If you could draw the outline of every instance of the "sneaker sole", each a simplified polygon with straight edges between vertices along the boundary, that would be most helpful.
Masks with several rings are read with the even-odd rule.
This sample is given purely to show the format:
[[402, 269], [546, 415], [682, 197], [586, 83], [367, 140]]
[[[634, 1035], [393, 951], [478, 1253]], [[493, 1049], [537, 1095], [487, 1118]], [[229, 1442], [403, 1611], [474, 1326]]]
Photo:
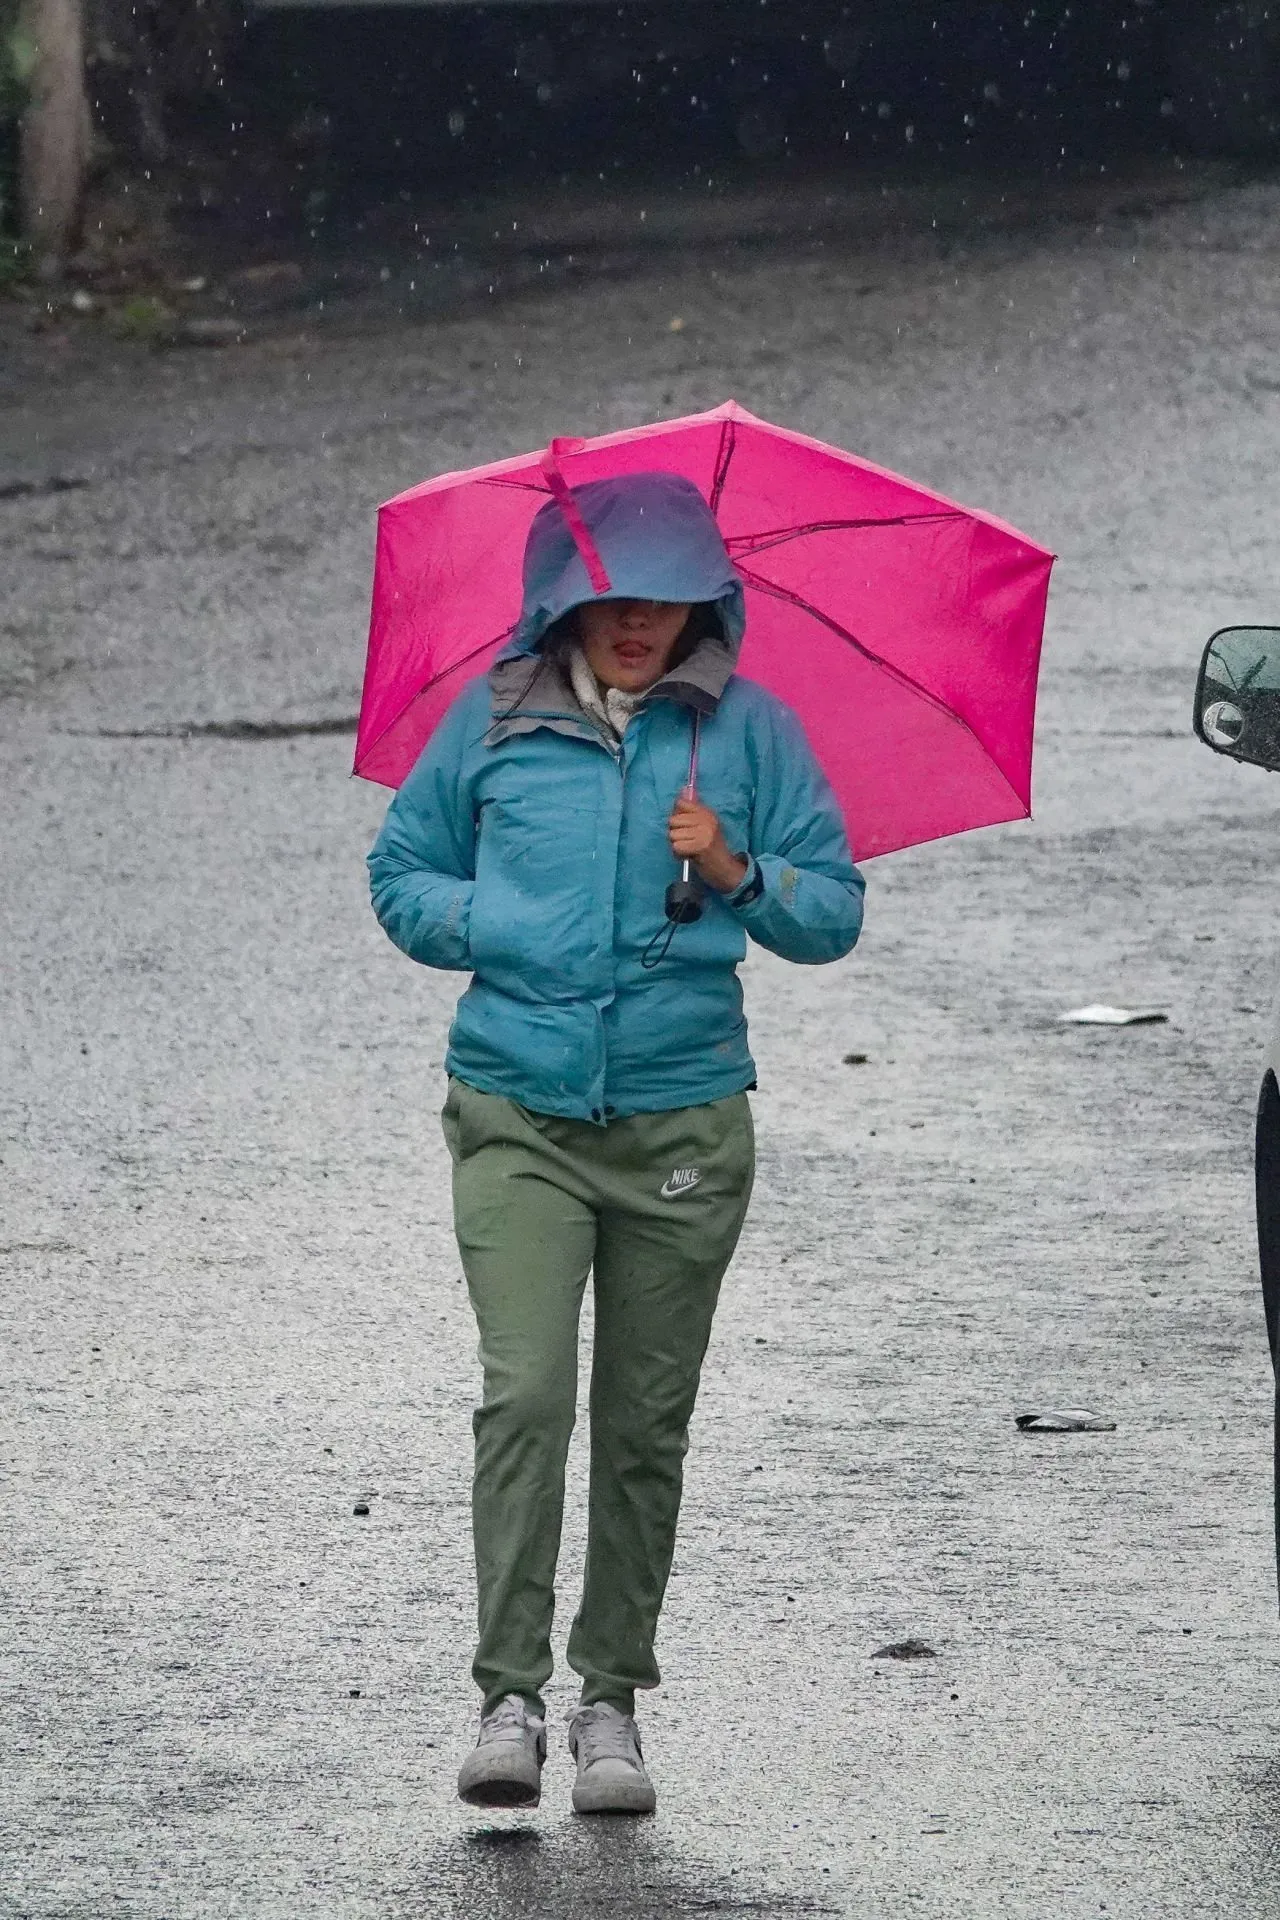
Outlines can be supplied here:
[[509, 1779], [478, 1783], [466, 1789], [460, 1787], [458, 1797], [466, 1804], [478, 1806], [505, 1807], [536, 1806], [540, 1800], [540, 1785], [533, 1786], [521, 1781]]
[[586, 1816], [606, 1816], [641, 1817], [653, 1814], [656, 1810], [656, 1792], [650, 1787], [647, 1791], [636, 1789], [629, 1794], [620, 1790], [613, 1796], [584, 1792], [575, 1787], [572, 1797], [573, 1808], [576, 1813]]

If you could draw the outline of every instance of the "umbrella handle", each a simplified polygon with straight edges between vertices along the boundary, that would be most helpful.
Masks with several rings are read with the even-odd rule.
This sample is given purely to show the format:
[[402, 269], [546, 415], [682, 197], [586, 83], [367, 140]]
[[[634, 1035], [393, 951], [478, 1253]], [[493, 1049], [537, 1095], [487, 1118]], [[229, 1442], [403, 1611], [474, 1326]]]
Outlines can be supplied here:
[[[688, 923], [700, 917], [701, 911], [700, 889], [692, 879], [692, 862], [687, 859], [682, 862], [681, 879], [678, 892], [674, 888], [668, 890], [667, 917], [679, 923]], [[701, 714], [695, 710], [693, 720], [693, 731], [688, 776], [680, 796], [683, 801], [695, 802], [697, 798], [697, 774], [700, 738]]]
[[[682, 862], [681, 879], [668, 885], [665, 898], [665, 924], [656, 931], [641, 956], [641, 964], [647, 972], [659, 965], [669, 952], [676, 929], [696, 922], [702, 917], [704, 891], [701, 882], [692, 878], [692, 862], [687, 859]], [[695, 711], [688, 777], [679, 795], [682, 800], [695, 801], [701, 714]]]

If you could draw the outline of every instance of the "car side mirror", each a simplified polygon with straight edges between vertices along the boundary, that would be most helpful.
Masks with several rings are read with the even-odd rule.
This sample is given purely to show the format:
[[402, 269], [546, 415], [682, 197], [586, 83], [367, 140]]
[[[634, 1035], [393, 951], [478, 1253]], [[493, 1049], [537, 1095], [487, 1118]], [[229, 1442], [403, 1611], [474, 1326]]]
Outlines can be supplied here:
[[1193, 724], [1197, 736], [1218, 753], [1274, 771], [1280, 771], [1280, 627], [1230, 627], [1215, 633], [1205, 648], [1196, 689]]

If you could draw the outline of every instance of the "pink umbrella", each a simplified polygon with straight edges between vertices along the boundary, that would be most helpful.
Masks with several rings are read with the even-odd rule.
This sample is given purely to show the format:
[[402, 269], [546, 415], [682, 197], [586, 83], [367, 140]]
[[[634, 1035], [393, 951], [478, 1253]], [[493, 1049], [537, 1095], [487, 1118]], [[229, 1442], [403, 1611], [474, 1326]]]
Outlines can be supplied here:
[[[1011, 527], [815, 439], [769, 424], [730, 401], [708, 413], [579, 441], [425, 482], [387, 502], [379, 513], [371, 628], [355, 760], [356, 774], [394, 787], [403, 780], [442, 715], [467, 681], [486, 670], [512, 632], [520, 610], [521, 560], [530, 520], [552, 491], [565, 502], [565, 486], [635, 472], [671, 470], [695, 482], [710, 502], [746, 591], [747, 627], [738, 670], [766, 685], [798, 712], [842, 807], [856, 858], [1029, 815], [1034, 708], [1051, 554]], [[590, 571], [601, 564], [579, 519], [574, 532]]]

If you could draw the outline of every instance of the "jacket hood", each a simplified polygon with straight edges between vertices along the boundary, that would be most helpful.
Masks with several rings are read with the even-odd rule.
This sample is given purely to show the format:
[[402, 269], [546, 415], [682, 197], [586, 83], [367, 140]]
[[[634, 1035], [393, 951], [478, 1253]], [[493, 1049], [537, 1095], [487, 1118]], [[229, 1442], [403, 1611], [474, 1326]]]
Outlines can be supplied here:
[[694, 603], [713, 602], [718, 605], [727, 645], [735, 662], [745, 627], [744, 591], [709, 505], [696, 485], [680, 475], [654, 470], [585, 483], [572, 490], [575, 503], [609, 576], [609, 590], [596, 593], [562, 510], [553, 498], [537, 512], [524, 547], [522, 613], [504, 657], [535, 652], [549, 628], [566, 613], [588, 601], [630, 598]]

